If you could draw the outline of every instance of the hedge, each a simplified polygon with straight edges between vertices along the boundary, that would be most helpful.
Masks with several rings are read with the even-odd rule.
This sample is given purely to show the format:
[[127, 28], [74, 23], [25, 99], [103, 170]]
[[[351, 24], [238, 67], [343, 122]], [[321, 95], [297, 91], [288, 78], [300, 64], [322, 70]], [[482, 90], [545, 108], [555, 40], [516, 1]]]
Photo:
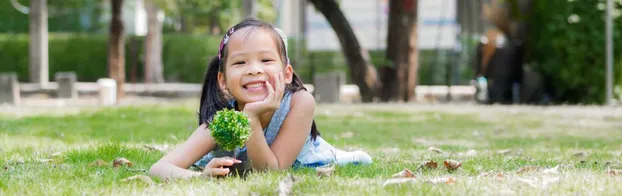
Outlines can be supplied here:
[[[556, 102], [563, 103], [603, 103], [606, 95], [605, 86], [606, 71], [605, 66], [605, 11], [604, 7], [605, 1], [593, 0], [570, 1], [566, 0], [545, 0], [541, 1], [533, 1], [533, 14], [529, 18], [531, 28], [527, 50], [528, 54], [527, 59], [530, 64], [547, 78], [548, 90]], [[622, 17], [618, 16], [614, 22], [614, 35], [613, 33], [615, 62], [614, 73], [618, 84], [622, 84], [622, 53], [618, 52], [622, 49]], [[620, 14], [622, 6], [622, 1], [616, 0], [616, 13]]]
[[[61, 35], [55, 34], [49, 36], [49, 69], [50, 79], [53, 79], [54, 73], [61, 71], [76, 71], [79, 81], [95, 81], [99, 78], [107, 77], [107, 37], [100, 35]], [[181, 35], [166, 35], [163, 39], [163, 48], [162, 55], [166, 79], [170, 81], [201, 82], [208, 60], [216, 54], [220, 37]], [[14, 71], [18, 73], [19, 81], [28, 81], [28, 35], [2, 35], [0, 40], [0, 72]], [[136, 75], [138, 80], [142, 80], [142, 75], [144, 42], [143, 37], [126, 36], [125, 58], [126, 78], [128, 82], [132, 77], [132, 67], [136, 68]]]
[[[92, 82], [107, 75], [107, 39], [106, 35], [81, 34], [49, 34], [49, 74], [51, 81], [56, 72], [65, 71], [76, 71], [79, 81]], [[221, 36], [214, 36], [179, 34], [164, 34], [163, 39], [163, 48], [162, 55], [166, 82], [179, 82], [200, 83], [209, 60], [216, 55]], [[312, 82], [313, 72], [318, 73], [333, 71], [341, 71], [348, 72], [345, 60], [341, 52], [329, 51], [318, 51], [303, 53], [303, 59], [297, 59], [294, 52], [297, 48], [294, 40], [289, 40], [289, 53], [295, 70], [307, 84]], [[9, 34], [0, 36], [0, 72], [17, 72], [20, 81], [28, 81], [28, 36], [23, 34], [18, 35]], [[144, 37], [127, 36], [125, 42], [125, 55], [126, 81], [131, 83], [133, 78], [140, 83], [143, 78], [144, 50]], [[432, 51], [421, 51], [421, 61], [420, 72], [425, 73], [420, 75], [420, 84], [426, 85], [431, 84], [445, 84], [445, 66], [438, 66], [436, 59], [436, 53]], [[384, 61], [384, 51], [369, 51], [374, 65], [381, 66]], [[465, 69], [467, 74], [470, 69]]]

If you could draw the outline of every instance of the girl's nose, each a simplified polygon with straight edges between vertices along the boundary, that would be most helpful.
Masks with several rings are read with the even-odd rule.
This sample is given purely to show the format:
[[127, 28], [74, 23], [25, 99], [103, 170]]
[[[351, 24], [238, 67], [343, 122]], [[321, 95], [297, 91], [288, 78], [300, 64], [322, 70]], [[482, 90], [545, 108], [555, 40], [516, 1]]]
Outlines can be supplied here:
[[252, 63], [247, 70], [247, 75], [258, 75], [264, 73], [263, 67], [260, 64], [256, 63]]

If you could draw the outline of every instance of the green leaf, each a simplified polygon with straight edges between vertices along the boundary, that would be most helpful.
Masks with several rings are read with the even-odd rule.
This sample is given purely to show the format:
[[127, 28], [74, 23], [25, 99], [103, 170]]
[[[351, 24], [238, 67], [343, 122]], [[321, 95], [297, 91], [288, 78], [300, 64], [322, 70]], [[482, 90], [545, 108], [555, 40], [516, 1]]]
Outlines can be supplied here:
[[247, 116], [242, 112], [228, 109], [224, 109], [219, 111], [215, 114], [213, 119], [209, 126], [212, 136], [220, 147], [225, 150], [230, 151], [243, 147], [245, 142], [249, 139], [251, 134], [250, 121]]

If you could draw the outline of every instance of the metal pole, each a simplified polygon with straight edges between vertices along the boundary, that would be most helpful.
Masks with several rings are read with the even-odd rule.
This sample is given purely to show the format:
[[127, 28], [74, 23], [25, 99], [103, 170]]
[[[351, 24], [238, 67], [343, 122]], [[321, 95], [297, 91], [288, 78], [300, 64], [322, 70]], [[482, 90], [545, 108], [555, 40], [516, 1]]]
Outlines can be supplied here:
[[607, 94], [606, 97], [606, 101], [609, 105], [613, 105], [613, 50], [613, 46], [612, 33], [613, 27], [612, 16], [613, 4], [613, 0], [607, 0], [606, 23], [606, 66], [607, 70], [606, 83], [606, 90]]

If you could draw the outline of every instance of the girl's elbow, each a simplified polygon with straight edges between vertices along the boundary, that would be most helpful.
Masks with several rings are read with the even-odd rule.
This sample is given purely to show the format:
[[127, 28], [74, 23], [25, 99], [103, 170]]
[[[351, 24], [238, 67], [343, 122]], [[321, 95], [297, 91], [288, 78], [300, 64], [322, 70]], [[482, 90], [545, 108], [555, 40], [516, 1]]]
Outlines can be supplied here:
[[148, 172], [148, 173], [150, 176], [154, 176], [159, 177], [160, 172], [159, 171], [161, 170], [162, 166], [160, 162], [159, 161], [155, 163], [150, 167], [150, 168]]

